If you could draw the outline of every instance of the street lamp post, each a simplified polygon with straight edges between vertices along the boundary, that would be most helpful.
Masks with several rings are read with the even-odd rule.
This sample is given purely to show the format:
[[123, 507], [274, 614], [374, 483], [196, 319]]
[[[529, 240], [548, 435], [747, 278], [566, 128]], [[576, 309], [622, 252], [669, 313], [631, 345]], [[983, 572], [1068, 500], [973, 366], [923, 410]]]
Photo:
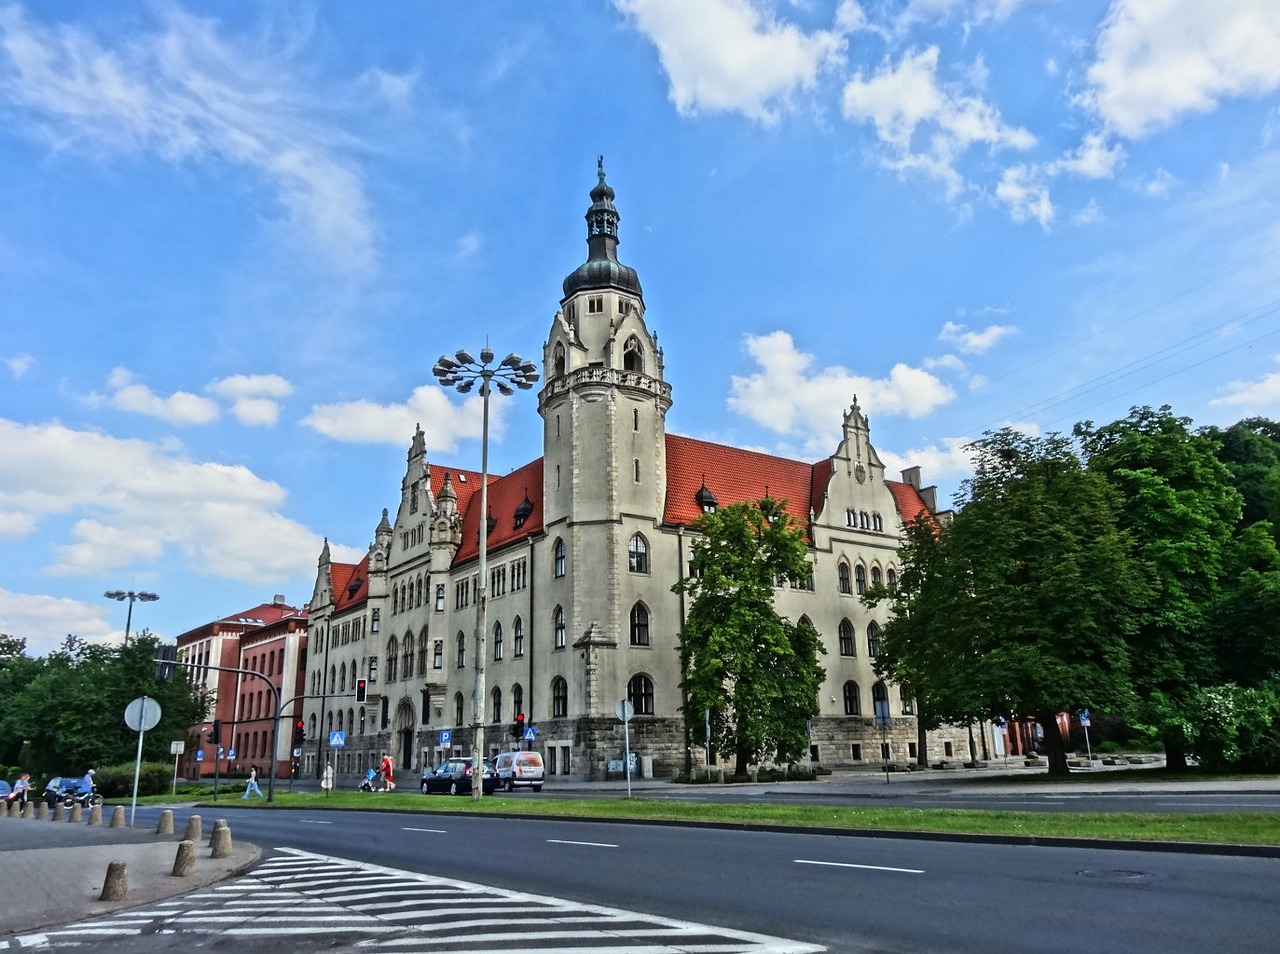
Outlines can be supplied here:
[[514, 393], [512, 385], [522, 390], [529, 390], [539, 378], [535, 365], [512, 353], [494, 366], [495, 353], [486, 346], [480, 351], [479, 362], [464, 350], [457, 351], [454, 357], [441, 356], [433, 368], [433, 374], [441, 385], [464, 394], [469, 393], [478, 380], [483, 403], [478, 572], [473, 699], [474, 727], [472, 753], [472, 799], [478, 802], [483, 796], [484, 733], [485, 717], [485, 652], [487, 617], [487, 558], [488, 524], [487, 478], [489, 398], [493, 386], [506, 397]]
[[129, 604], [127, 615], [124, 641], [124, 645], [127, 646], [130, 632], [132, 608], [135, 601], [150, 602], [158, 600], [159, 596], [155, 593], [143, 591], [142, 592], [113, 590], [104, 593], [105, 598], [121, 601], [128, 600]]

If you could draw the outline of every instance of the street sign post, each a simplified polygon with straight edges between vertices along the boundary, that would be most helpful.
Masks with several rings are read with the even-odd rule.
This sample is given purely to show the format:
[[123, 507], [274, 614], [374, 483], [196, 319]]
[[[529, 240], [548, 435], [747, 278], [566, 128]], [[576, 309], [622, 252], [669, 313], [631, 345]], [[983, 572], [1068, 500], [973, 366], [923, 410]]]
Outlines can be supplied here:
[[[124, 721], [128, 727], [138, 732], [138, 737], [130, 821], [132, 828], [136, 806], [144, 735], [146, 731], [156, 726], [160, 720], [162, 713], [159, 702], [146, 696], [133, 699], [127, 706], [124, 713]], [[175, 762], [175, 780], [176, 778], [176, 760]]]
[[1091, 755], [1091, 745], [1089, 739], [1089, 727], [1091, 723], [1089, 708], [1083, 708], [1078, 714], [1079, 721], [1084, 731], [1086, 742], [1087, 754], [1090, 764], [1092, 760]]
[[329, 744], [330, 748], [340, 748], [345, 747], [345, 731], [331, 731], [329, 734]]
[[174, 773], [171, 794], [176, 796], [176, 781], [179, 757], [185, 750], [185, 740], [176, 740], [171, 742], [171, 752], [174, 756]]
[[626, 698], [617, 703], [615, 710], [617, 717], [624, 725], [624, 741], [626, 766], [627, 798], [631, 799], [631, 758], [629, 744], [629, 722], [634, 714], [633, 704]]

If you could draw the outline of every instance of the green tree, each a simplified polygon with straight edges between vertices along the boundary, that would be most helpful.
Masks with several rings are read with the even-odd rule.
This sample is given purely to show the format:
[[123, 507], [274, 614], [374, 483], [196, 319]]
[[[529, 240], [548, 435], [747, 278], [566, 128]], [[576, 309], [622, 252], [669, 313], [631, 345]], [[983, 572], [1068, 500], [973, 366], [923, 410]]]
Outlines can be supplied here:
[[36, 678], [43, 665], [41, 661], [29, 658], [26, 654], [26, 639], [0, 633], [0, 701], [0, 739], [0, 764], [15, 765], [20, 763], [25, 727], [23, 707], [20, 701], [25, 688]]
[[[1139, 703], [1137, 717], [1154, 725], [1164, 743], [1169, 767], [1186, 768], [1181, 730], [1161, 731], [1162, 718], [1167, 721], [1170, 700], [1188, 700], [1197, 687], [1219, 683], [1219, 669], [1209, 612], [1216, 602], [1226, 567], [1225, 560], [1242, 512], [1242, 497], [1232, 484], [1232, 474], [1217, 457], [1218, 445], [1209, 437], [1191, 433], [1189, 419], [1175, 417], [1168, 406], [1133, 408], [1127, 418], [1095, 429], [1089, 421], [1076, 426], [1091, 472], [1104, 476], [1121, 495], [1120, 524], [1135, 543], [1135, 554], [1149, 569], [1154, 592], [1129, 642], [1132, 676]], [[1145, 704], [1158, 699], [1157, 707]]]
[[1087, 707], [1123, 713], [1131, 701], [1127, 639], [1135, 629], [1138, 609], [1149, 595], [1145, 578], [1130, 556], [1130, 540], [1118, 524], [1119, 501], [1103, 477], [1086, 471], [1068, 440], [1057, 434], [1038, 439], [1005, 428], [973, 443], [974, 475], [962, 485], [957, 516], [938, 536], [938, 553], [929, 558], [930, 566], [944, 568], [912, 611], [924, 614], [929, 631], [893, 650], [947, 714], [968, 715], [976, 708], [987, 713], [1035, 718], [1044, 731], [1051, 774], [1067, 774], [1066, 750], [1056, 723], [1056, 713]]
[[1230, 470], [1234, 485], [1244, 498], [1243, 523], [1248, 526], [1266, 520], [1274, 540], [1280, 545], [1280, 424], [1263, 418], [1249, 418], [1224, 429], [1205, 427], [1199, 433], [1219, 444], [1217, 456]]
[[954, 576], [959, 565], [948, 559], [940, 525], [931, 518], [921, 518], [907, 525], [899, 555], [900, 571], [896, 588], [890, 589], [882, 584], [869, 588], [862, 601], [872, 607], [887, 602], [891, 616], [881, 629], [881, 648], [873, 663], [877, 675], [894, 682], [915, 701], [918, 739], [918, 764], [927, 765], [927, 733], [947, 723], [964, 724], [987, 714], [970, 668], [956, 663], [960, 659], [973, 657], [977, 648], [966, 644], [968, 633], [955, 627], [954, 600], [967, 598], [963, 577]]
[[758, 503], [738, 503], [702, 515], [694, 526], [702, 533], [691, 546], [691, 575], [672, 588], [693, 597], [682, 638], [686, 720], [700, 727], [703, 710], [711, 711], [711, 743], [718, 751], [734, 753], [736, 775], [746, 775], [748, 765], [769, 756], [782, 763], [798, 760], [807, 750], [807, 722], [818, 713], [817, 695], [825, 674], [817, 659], [823, 650], [818, 634], [809, 626], [779, 616], [773, 602], [776, 580], [807, 580], [812, 574], [803, 529], [790, 520], [783, 505], [767, 497]]

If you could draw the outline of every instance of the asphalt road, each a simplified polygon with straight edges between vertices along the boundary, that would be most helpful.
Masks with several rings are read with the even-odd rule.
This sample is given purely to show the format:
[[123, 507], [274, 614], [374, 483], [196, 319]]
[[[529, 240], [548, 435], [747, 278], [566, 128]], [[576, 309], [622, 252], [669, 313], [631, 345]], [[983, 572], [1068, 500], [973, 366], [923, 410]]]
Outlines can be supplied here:
[[1079, 952], [1274, 952], [1278, 949], [1275, 899], [1280, 897], [1280, 860], [1124, 850], [1067, 848], [580, 822], [367, 812], [248, 811], [232, 807], [216, 813], [229, 818], [237, 837], [268, 847], [289, 846], [326, 855], [510, 889], [820, 944], [834, 951], [1063, 954]]

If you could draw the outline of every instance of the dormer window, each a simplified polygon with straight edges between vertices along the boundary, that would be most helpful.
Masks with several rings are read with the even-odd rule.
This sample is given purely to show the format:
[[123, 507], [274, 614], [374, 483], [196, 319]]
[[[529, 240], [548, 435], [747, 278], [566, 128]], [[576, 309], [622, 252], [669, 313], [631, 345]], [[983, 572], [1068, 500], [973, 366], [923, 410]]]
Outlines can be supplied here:
[[718, 507], [718, 500], [712, 492], [707, 488], [704, 477], [703, 483], [695, 495], [695, 501], [703, 513], [715, 513]]
[[348, 597], [353, 598], [360, 588], [362, 581], [359, 577], [353, 577], [347, 587]]
[[623, 370], [640, 373], [644, 373], [644, 355], [642, 347], [637, 337], [633, 335], [627, 339], [623, 349]]
[[527, 490], [523, 500], [517, 507], [514, 514], [514, 527], [518, 528], [522, 527], [534, 509], [534, 504], [528, 499]]

